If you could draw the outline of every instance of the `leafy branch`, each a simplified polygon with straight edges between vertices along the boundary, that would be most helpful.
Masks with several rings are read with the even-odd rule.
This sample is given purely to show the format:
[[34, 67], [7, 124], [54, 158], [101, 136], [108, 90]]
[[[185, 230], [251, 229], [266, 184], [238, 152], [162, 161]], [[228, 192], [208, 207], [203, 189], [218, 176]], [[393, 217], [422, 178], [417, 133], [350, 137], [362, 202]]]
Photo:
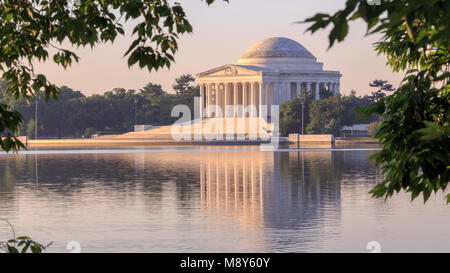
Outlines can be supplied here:
[[11, 223], [6, 219], [0, 218], [0, 220], [6, 222], [9, 226], [12, 232], [13, 238], [5, 242], [0, 242], [0, 250], [2, 250], [6, 253], [26, 253], [30, 251], [33, 253], [41, 253], [46, 250], [54, 243], [52, 242], [45, 246], [33, 240], [27, 236], [21, 236], [16, 238], [16, 234], [14, 229]]
[[[176, 2], [172, 4], [167, 0], [81, 0], [76, 2], [65, 0], [54, 1], [40, 0], [9, 0], [0, 2], [0, 66], [1, 80], [6, 83], [7, 89], [4, 95], [13, 97], [17, 100], [23, 99], [29, 103], [42, 93], [46, 100], [56, 99], [61, 90], [53, 84], [42, 74], [35, 74], [32, 61], [46, 62], [49, 58], [49, 48], [56, 48], [57, 52], [53, 54], [53, 62], [65, 68], [70, 67], [73, 62], [78, 62], [79, 58], [75, 52], [65, 49], [61, 45], [66, 42], [75, 47], [86, 46], [94, 47], [107, 42], [114, 43], [118, 36], [124, 36], [125, 32], [122, 23], [132, 21], [137, 23], [131, 34], [133, 41], [124, 55], [128, 60], [129, 67], [136, 65], [149, 71], [161, 69], [165, 67], [170, 68], [171, 64], [175, 61], [174, 56], [178, 49], [177, 39], [183, 34], [192, 33], [193, 29], [181, 5]], [[7, 106], [2, 106], [0, 114], [0, 137], [4, 137], [0, 143], [0, 148], [7, 151], [20, 149], [24, 147], [15, 137], [17, 130], [23, 122], [19, 114], [11, 111]], [[205, 0], [208, 5], [212, 4], [215, 0]], [[28, 60], [28, 64], [24, 64], [22, 60]]]
[[[382, 0], [376, 5], [370, 5], [366, 0], [347, 0], [345, 8], [333, 14], [318, 14], [301, 22], [311, 24], [307, 30], [312, 33], [330, 26], [329, 47], [344, 40], [348, 34], [350, 21], [361, 19], [367, 24], [366, 35], [381, 33], [382, 37], [375, 45], [375, 51], [387, 57], [387, 64], [395, 72], [408, 70], [400, 87], [387, 97], [380, 96], [376, 102], [364, 110], [366, 118], [375, 112], [384, 120], [375, 136], [383, 146], [383, 149], [372, 157], [382, 169], [386, 179], [369, 192], [376, 198], [384, 197], [388, 198], [402, 190], [410, 192], [412, 200], [422, 194], [425, 202], [429, 199], [432, 192], [445, 191], [450, 179], [450, 77], [449, 69], [450, 61], [450, 6], [447, 0], [430, 0], [426, 1], [406, 0]], [[450, 204], [450, 193], [446, 199]]]

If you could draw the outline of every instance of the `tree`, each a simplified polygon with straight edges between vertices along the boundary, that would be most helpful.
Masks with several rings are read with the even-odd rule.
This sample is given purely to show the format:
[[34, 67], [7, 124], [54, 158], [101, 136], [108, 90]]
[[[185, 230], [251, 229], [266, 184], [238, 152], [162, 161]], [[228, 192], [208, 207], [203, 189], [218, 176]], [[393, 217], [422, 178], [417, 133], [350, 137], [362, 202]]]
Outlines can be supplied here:
[[308, 94], [307, 89], [302, 89], [301, 95], [285, 103], [280, 106], [280, 131], [281, 135], [286, 136], [291, 133], [301, 133], [302, 129], [302, 119], [305, 130], [310, 121], [310, 107], [312, 100], [312, 94]]
[[376, 91], [371, 93], [373, 94], [369, 97], [374, 101], [377, 101], [386, 96], [386, 94], [382, 91], [388, 91], [390, 92], [395, 90], [392, 86], [392, 84], [389, 84], [388, 81], [382, 80], [373, 80], [372, 83], [369, 83], [370, 88], [371, 87], [380, 88]]
[[[410, 192], [412, 200], [422, 194], [426, 203], [432, 192], [445, 191], [450, 179], [450, 31], [450, 6], [448, 0], [438, 0], [420, 1], [412, 0], [380, 1], [375, 5], [371, 2], [360, 0], [347, 0], [345, 8], [331, 15], [320, 13], [303, 21], [311, 24], [308, 29], [312, 33], [331, 26], [329, 37], [329, 48], [336, 42], [343, 41], [348, 34], [349, 22], [358, 19], [363, 19], [367, 26], [367, 35], [381, 33], [382, 37], [375, 45], [377, 52], [387, 57], [387, 64], [395, 71], [406, 71], [406, 75], [399, 88], [390, 95], [380, 99], [365, 110], [366, 116], [376, 113], [384, 119], [375, 136], [383, 146], [382, 150], [373, 157], [386, 175], [384, 181], [376, 186], [371, 192], [374, 197], [389, 197], [402, 190]], [[447, 197], [447, 203], [450, 203], [450, 193]]]
[[311, 125], [307, 127], [307, 134], [332, 134], [338, 136], [340, 132], [340, 128], [342, 124], [343, 116], [344, 118], [345, 108], [344, 99], [339, 95], [335, 95], [325, 99], [315, 100], [312, 103], [310, 109]]
[[84, 132], [84, 136], [87, 137], [91, 137], [94, 133], [95, 135], [95, 128], [89, 127], [90, 128], [86, 128]]
[[324, 128], [325, 127], [321, 124], [319, 122], [317, 119], [312, 119], [311, 121], [306, 128], [307, 133], [310, 134], [319, 134], [323, 132]]
[[194, 101], [194, 97], [200, 97], [200, 89], [199, 85], [194, 86], [195, 79], [192, 75], [188, 74], [183, 74], [175, 79], [175, 81], [172, 87], [176, 93], [176, 97], [174, 100], [176, 106], [182, 104], [186, 105], [190, 108], [191, 112], [191, 118], [194, 119], [195, 117]]
[[[146, 68], [150, 71], [170, 66], [174, 59], [174, 55], [178, 49], [177, 40], [180, 34], [191, 33], [192, 28], [181, 5], [177, 3], [171, 4], [166, 0], [140, 0], [128, 1], [106, 0], [55, 1], [37, 0], [26, 1], [20, 0], [3, 1], [0, 5], [0, 69], [7, 88], [6, 95], [11, 96], [16, 99], [23, 98], [28, 102], [34, 99], [39, 93], [43, 93], [46, 100], [51, 97], [56, 99], [60, 92], [59, 88], [47, 80], [44, 74], [36, 74], [33, 67], [33, 61], [46, 61], [49, 57], [49, 48], [55, 49], [56, 53], [52, 57], [53, 61], [65, 69], [74, 62], [79, 62], [79, 57], [71, 50], [62, 47], [64, 42], [76, 47], [83, 46], [89, 46], [94, 47], [102, 43], [109, 42], [113, 43], [119, 35], [125, 35], [122, 23], [129, 21], [137, 22], [131, 34], [133, 41], [124, 55], [128, 57], [128, 63], [130, 67], [136, 64], [141, 68]], [[0, 137], [0, 147], [6, 151], [18, 149], [24, 147], [15, 136], [24, 119], [19, 112], [13, 111], [5, 104], [0, 104]], [[205, 0], [209, 6], [215, 0]]]
[[141, 89], [140, 90], [140, 95], [147, 98], [151, 100], [155, 98], [164, 94], [165, 93], [162, 88], [162, 86], [158, 84], [148, 83]]
[[30, 119], [27, 124], [26, 134], [28, 138], [32, 138], [34, 134], [35, 128], [35, 123], [34, 119]]
[[172, 86], [178, 96], [179, 95], [184, 94], [189, 91], [192, 90], [193, 86], [190, 84], [192, 83], [196, 80], [195, 79], [192, 75], [188, 74], [184, 74], [179, 77], [175, 79], [175, 83]]
[[327, 134], [328, 133], [334, 135], [340, 135], [340, 132], [341, 124], [337, 119], [333, 118], [332, 118], [329, 123], [325, 126]]
[[379, 127], [381, 124], [381, 122], [379, 121], [374, 121], [376, 122], [371, 122], [366, 128], [369, 134], [373, 136], [375, 136], [375, 135], [378, 131]]
[[286, 136], [292, 133], [299, 133], [301, 129], [301, 103], [299, 98], [295, 96], [295, 98], [285, 103], [280, 106], [280, 132], [282, 136]]
[[[357, 110], [368, 106], [374, 102], [368, 97], [357, 97], [355, 91], [351, 92], [350, 96], [334, 95], [325, 89], [321, 90], [325, 96], [319, 100], [313, 100], [312, 95], [307, 93], [306, 90], [302, 90], [302, 95], [287, 102], [280, 106], [280, 131], [283, 136], [293, 133], [297, 133], [301, 132], [302, 124], [302, 106], [305, 106], [303, 110], [304, 120], [304, 127], [307, 134], [332, 134], [338, 136], [340, 133], [340, 128], [344, 125], [353, 125], [356, 123], [361, 123], [364, 119], [358, 116]], [[373, 114], [368, 121], [375, 121], [379, 119]], [[302, 105], [302, 99], [306, 102]]]
[[333, 94], [331, 91], [327, 90], [327, 88], [323, 86], [320, 86], [319, 89], [319, 98], [321, 99], [325, 99], [330, 97], [334, 95]]
[[[148, 83], [137, 93], [133, 89], [117, 88], [106, 92], [102, 95], [98, 94], [86, 97], [79, 91], [75, 91], [68, 87], [62, 85], [58, 100], [45, 101], [44, 97], [37, 100], [39, 105], [38, 134], [42, 137], [56, 137], [60, 138], [88, 136], [94, 133], [105, 134], [118, 134], [132, 131], [137, 116], [137, 120], [145, 124], [158, 125], [170, 125], [177, 119], [171, 117], [171, 111], [174, 106], [180, 104], [188, 105], [193, 109], [194, 96], [198, 96], [199, 86], [192, 86], [192, 90], [182, 95], [169, 94], [162, 89], [160, 84]], [[21, 131], [22, 135], [27, 135], [27, 128], [34, 124], [35, 104], [27, 104], [24, 99], [16, 100], [10, 97], [6, 99], [0, 96], [0, 103], [6, 104], [13, 110], [21, 113], [24, 121]], [[29, 128], [28, 132], [34, 132], [34, 128]], [[0, 94], [4, 92], [1, 88]]]

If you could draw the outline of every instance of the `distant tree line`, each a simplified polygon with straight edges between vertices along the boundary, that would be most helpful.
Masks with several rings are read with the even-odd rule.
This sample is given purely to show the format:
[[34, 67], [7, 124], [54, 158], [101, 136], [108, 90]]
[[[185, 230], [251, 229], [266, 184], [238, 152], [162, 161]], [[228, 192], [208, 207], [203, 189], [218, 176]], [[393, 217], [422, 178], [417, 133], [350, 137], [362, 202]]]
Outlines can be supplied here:
[[366, 107], [372, 104], [380, 98], [385, 96], [384, 91], [393, 91], [392, 86], [385, 81], [379, 80], [374, 80], [369, 86], [380, 88], [368, 95], [362, 96], [356, 96], [356, 92], [352, 91], [348, 96], [338, 94], [334, 95], [325, 89], [319, 90], [320, 100], [314, 100], [312, 95], [303, 90], [300, 95], [292, 100], [287, 102], [280, 106], [280, 132], [282, 136], [286, 136], [291, 133], [301, 133], [302, 123], [302, 111], [303, 113], [303, 128], [305, 134], [332, 134], [336, 136], [340, 136], [340, 131], [343, 126], [350, 126], [355, 124], [368, 123], [368, 132], [373, 135], [376, 131], [379, 124], [379, 117], [374, 114], [367, 119], [363, 118], [359, 113], [358, 110]]
[[[117, 134], [132, 131], [135, 124], [165, 125], [171, 124], [179, 118], [171, 116], [171, 110], [175, 105], [182, 104], [187, 105], [193, 110], [194, 96], [200, 96], [199, 87], [192, 84], [196, 80], [190, 75], [183, 75], [176, 79], [173, 85], [176, 94], [167, 93], [159, 84], [148, 83], [139, 90], [116, 88], [102, 95], [98, 94], [87, 96], [66, 86], [61, 86], [61, 92], [57, 100], [46, 101], [42, 96], [37, 99], [38, 112], [37, 127], [35, 117], [36, 99], [27, 104], [25, 100], [16, 100], [10, 96], [1, 96], [0, 101], [5, 103], [22, 114], [24, 118], [24, 122], [21, 128], [21, 134], [34, 139], [36, 126], [38, 131], [38, 137], [55, 138], [90, 136], [94, 134]], [[0, 87], [2, 93], [6, 89], [3, 83]]]
[[[169, 125], [174, 123], [179, 117], [171, 117], [171, 111], [174, 106], [180, 104], [188, 105], [193, 113], [194, 97], [201, 95], [199, 86], [194, 85], [195, 79], [192, 75], [184, 74], [177, 78], [172, 86], [174, 93], [168, 93], [158, 84], [148, 83], [139, 90], [116, 88], [101, 95], [97, 94], [87, 96], [66, 86], [61, 86], [61, 92], [57, 100], [46, 101], [44, 97], [37, 97], [38, 117], [35, 121], [36, 100], [27, 103], [23, 100], [16, 100], [10, 97], [0, 97], [0, 101], [5, 103], [22, 114], [24, 119], [20, 134], [34, 139], [36, 127], [38, 137], [47, 138], [90, 137], [94, 134], [119, 134], [132, 131], [135, 124], [164, 125]], [[309, 134], [332, 134], [339, 137], [342, 126], [360, 123], [371, 123], [367, 130], [372, 134], [376, 132], [379, 121], [377, 116], [373, 115], [367, 120], [360, 118], [356, 110], [370, 105], [384, 95], [383, 91], [390, 91], [391, 87], [386, 81], [376, 80], [369, 85], [380, 89], [365, 96], [356, 96], [353, 90], [349, 96], [335, 95], [324, 89], [319, 90], [321, 100], [314, 100], [312, 95], [303, 90], [300, 96], [280, 106], [280, 131], [282, 136], [286, 136], [290, 133], [302, 133], [302, 103], [303, 105], [303, 132]], [[5, 85], [1, 83], [0, 92], [6, 90]]]

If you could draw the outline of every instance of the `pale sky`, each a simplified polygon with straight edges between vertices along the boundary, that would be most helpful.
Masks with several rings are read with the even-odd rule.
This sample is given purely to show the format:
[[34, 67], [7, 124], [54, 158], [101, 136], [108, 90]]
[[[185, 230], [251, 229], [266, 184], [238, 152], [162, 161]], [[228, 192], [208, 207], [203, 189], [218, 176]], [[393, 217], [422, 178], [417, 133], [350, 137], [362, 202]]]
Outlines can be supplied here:
[[[196, 74], [226, 64], [234, 63], [252, 45], [260, 40], [271, 37], [285, 37], [295, 40], [304, 46], [323, 63], [326, 70], [337, 70], [341, 72], [341, 93], [349, 94], [351, 90], [356, 90], [358, 95], [368, 94], [371, 90], [367, 83], [375, 79], [386, 79], [397, 88], [402, 78], [402, 74], [395, 74], [385, 65], [386, 61], [385, 56], [379, 56], [374, 52], [372, 43], [378, 39], [374, 36], [364, 37], [365, 25], [361, 20], [351, 24], [349, 35], [345, 41], [336, 45], [328, 51], [328, 31], [319, 31], [312, 35], [304, 32], [308, 25], [292, 23], [303, 20], [319, 12], [334, 12], [343, 7], [346, 0], [230, 0], [230, 4], [218, 2], [209, 7], [201, 0], [177, 0], [182, 4], [193, 27], [193, 34], [182, 35], [179, 44], [179, 50], [175, 56], [175, 63], [171, 68], [149, 73], [147, 69], [142, 70], [137, 67], [128, 68], [127, 59], [122, 57], [132, 40], [129, 36], [117, 39], [114, 45], [109, 44], [98, 46], [92, 50], [88, 48], [74, 49], [80, 57], [80, 62], [65, 70], [49, 61], [49, 63], [37, 65], [38, 72], [46, 74], [49, 79], [58, 85], [66, 85], [87, 95], [109, 91], [114, 88], [139, 89], [149, 82], [161, 84], [166, 91], [173, 92], [171, 87], [175, 78], [183, 73]], [[126, 33], [131, 33], [132, 24], [126, 24]]]

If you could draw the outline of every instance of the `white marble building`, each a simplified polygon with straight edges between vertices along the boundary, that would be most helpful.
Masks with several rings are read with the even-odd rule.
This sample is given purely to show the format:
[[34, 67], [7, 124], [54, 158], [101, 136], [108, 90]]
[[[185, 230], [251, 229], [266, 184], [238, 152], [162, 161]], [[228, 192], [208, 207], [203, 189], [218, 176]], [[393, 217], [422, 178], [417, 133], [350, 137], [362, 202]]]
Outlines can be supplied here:
[[[315, 99], [319, 99], [319, 90], [320, 86], [334, 93], [340, 93], [340, 79], [342, 75], [337, 71], [329, 71], [323, 70], [323, 63], [317, 62], [317, 58], [298, 42], [285, 38], [276, 37], [263, 40], [255, 44], [244, 53], [235, 64], [229, 64], [203, 72], [197, 75], [201, 89], [203, 108], [212, 109], [216, 105], [220, 106], [226, 117], [260, 117], [260, 105], [267, 105], [270, 114], [270, 105], [279, 105], [299, 95], [302, 89], [312, 93]], [[213, 117], [211, 110], [204, 112], [204, 117]], [[233, 106], [242, 106], [250, 110], [246, 112]], [[256, 107], [247, 107], [252, 105]]]

